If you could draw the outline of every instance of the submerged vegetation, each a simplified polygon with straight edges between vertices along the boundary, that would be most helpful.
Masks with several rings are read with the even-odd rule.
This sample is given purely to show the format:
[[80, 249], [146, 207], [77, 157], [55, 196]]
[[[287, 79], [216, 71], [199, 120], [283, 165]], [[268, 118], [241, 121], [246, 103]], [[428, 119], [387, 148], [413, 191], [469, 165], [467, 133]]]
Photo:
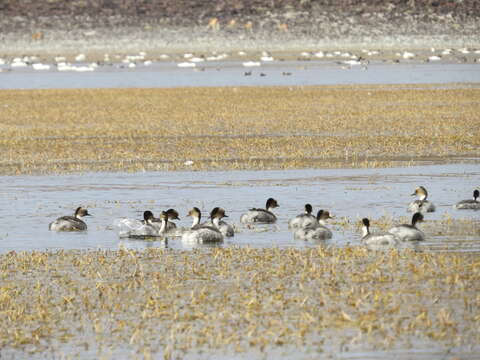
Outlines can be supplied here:
[[478, 114], [480, 110], [480, 89], [474, 86], [439, 88], [432, 86], [382, 86], [297, 87], [144, 89], [18, 90], [0, 91], [0, 174], [29, 174], [86, 171], [121, 171], [198, 169], [262, 169], [273, 168], [391, 166], [401, 164], [412, 164], [420, 160], [447, 160], [459, 156], [478, 157], [480, 146]]
[[181, 357], [188, 353], [201, 354], [201, 350], [247, 352], [279, 348], [297, 353], [309, 348], [326, 354], [357, 349], [372, 350], [414, 347], [444, 349], [451, 346], [467, 349], [469, 344], [479, 344], [480, 304], [480, 265], [477, 255], [464, 253], [419, 253], [408, 250], [377, 253], [358, 247], [334, 248], [319, 247], [307, 250], [238, 248], [201, 250], [186, 252], [152, 249], [141, 252], [123, 249], [116, 251], [73, 251], [12, 253], [0, 254], [0, 353], [23, 351], [35, 354], [89, 353], [92, 358], [107, 358], [134, 353], [145, 358], [158, 354], [167, 359]]

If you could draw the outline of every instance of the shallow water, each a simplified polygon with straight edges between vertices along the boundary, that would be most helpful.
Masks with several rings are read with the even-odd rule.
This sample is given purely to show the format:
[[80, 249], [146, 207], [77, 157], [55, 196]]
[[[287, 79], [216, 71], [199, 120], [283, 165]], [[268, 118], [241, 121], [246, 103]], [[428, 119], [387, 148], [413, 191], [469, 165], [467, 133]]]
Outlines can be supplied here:
[[[424, 64], [420, 63], [404, 64], [390, 64], [376, 63], [370, 64], [366, 70], [360, 66], [353, 66], [349, 68], [332, 62], [312, 61], [291, 61], [264, 63], [259, 67], [246, 68], [239, 62], [213, 62], [203, 63], [194, 68], [179, 68], [175, 62], [158, 62], [148, 66], [140, 65], [134, 69], [120, 68], [119, 65], [102, 66], [91, 72], [59, 72], [55, 69], [47, 71], [35, 71], [30, 68], [22, 68], [0, 72], [0, 89], [40, 89], [63, 88], [160, 88], [202, 86], [292, 86], [368, 84], [426, 84], [471, 83], [480, 82], [480, 64]], [[245, 76], [249, 71], [251, 75]]]
[[[381, 169], [329, 169], [274, 171], [178, 172], [151, 172], [130, 174], [118, 173], [92, 173], [80, 175], [26, 176], [0, 177], [0, 252], [27, 250], [100, 248], [105, 249], [117, 249], [121, 246], [138, 249], [149, 247], [191, 248], [177, 239], [151, 241], [120, 239], [112, 226], [114, 219], [123, 217], [140, 218], [144, 210], [151, 209], [158, 217], [159, 211], [172, 207], [179, 211], [181, 220], [177, 225], [188, 227], [192, 221], [184, 216], [191, 207], [198, 206], [205, 214], [215, 206], [224, 207], [229, 215], [228, 221], [236, 224], [240, 230], [234, 237], [225, 241], [221, 246], [284, 247], [288, 246], [301, 247], [318, 245], [295, 240], [287, 228], [287, 220], [303, 211], [304, 204], [310, 202], [316, 211], [321, 208], [331, 210], [337, 221], [345, 217], [355, 224], [364, 216], [376, 219], [383, 215], [397, 217], [410, 216], [405, 207], [413, 199], [410, 195], [417, 185], [425, 185], [429, 191], [431, 200], [437, 205], [437, 212], [425, 215], [426, 221], [451, 217], [454, 223], [456, 219], [473, 219], [478, 230], [480, 212], [467, 210], [459, 211], [452, 208], [452, 204], [470, 197], [474, 188], [479, 186], [480, 168], [479, 164], [451, 164]], [[474, 235], [427, 233], [428, 240], [420, 246], [432, 250], [480, 251], [480, 230]], [[268, 226], [258, 226], [254, 229], [246, 229], [239, 224], [240, 215], [250, 207], [262, 207], [269, 196], [277, 199], [280, 205], [276, 212], [279, 224]], [[94, 216], [86, 219], [89, 230], [83, 233], [57, 233], [48, 231], [48, 224], [58, 216], [70, 214], [80, 205], [86, 206]], [[330, 224], [334, 237], [328, 244], [339, 246], [360, 243], [359, 227]]]

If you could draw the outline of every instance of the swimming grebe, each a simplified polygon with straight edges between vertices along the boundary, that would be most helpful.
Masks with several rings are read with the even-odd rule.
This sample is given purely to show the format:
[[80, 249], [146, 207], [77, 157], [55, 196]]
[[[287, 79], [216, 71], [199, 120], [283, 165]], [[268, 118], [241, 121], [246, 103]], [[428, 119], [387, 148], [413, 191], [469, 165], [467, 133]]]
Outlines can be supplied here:
[[419, 198], [409, 204], [408, 211], [416, 213], [417, 212], [433, 212], [435, 211], [435, 207], [433, 203], [427, 200], [428, 194], [427, 190], [422, 186], [420, 186], [415, 189], [415, 193], [411, 194], [413, 196], [417, 195]]
[[399, 244], [399, 239], [395, 235], [388, 233], [382, 233], [372, 234], [369, 229], [370, 225], [369, 219], [363, 217], [362, 222], [363, 223], [362, 230], [362, 237], [361, 241], [366, 245], [373, 248], [378, 247], [393, 247]]
[[473, 199], [465, 200], [463, 200], [454, 205], [454, 208], [459, 209], [471, 209], [475, 210], [480, 209], [480, 201], [478, 201], [479, 195], [479, 190], [474, 190], [473, 195]]
[[266, 203], [266, 209], [254, 208], [250, 209], [247, 213], [241, 216], [240, 220], [243, 224], [256, 223], [276, 223], [277, 217], [273, 214], [272, 209], [279, 207], [279, 206], [276, 200], [272, 198], [269, 198]]
[[[225, 237], [233, 237], [234, 235], [234, 230], [233, 226], [222, 220], [218, 220], [218, 225], [217, 227], [220, 231]], [[212, 223], [213, 215], [218, 212], [222, 215], [222, 219], [224, 217], [229, 217], [225, 214], [225, 210], [222, 208], [216, 207], [211, 211], [210, 216], [210, 220], [204, 223], [203, 225], [214, 226], [215, 226], [213, 222]]]
[[[176, 229], [176, 224], [171, 220], [180, 220], [179, 215], [179, 213], [174, 209], [171, 208], [165, 211], [167, 215], [166, 232], [172, 231]], [[162, 219], [160, 218], [155, 218], [151, 221], [154, 223], [161, 223]]]
[[331, 218], [329, 211], [319, 210], [317, 214], [317, 219], [316, 217], [315, 223], [312, 223], [306, 227], [297, 229], [294, 233], [294, 238], [297, 240], [324, 240], [332, 238], [332, 231], [323, 225], [326, 220]]
[[217, 210], [217, 211], [211, 213], [211, 218], [213, 226], [206, 225], [200, 224], [201, 216], [201, 211], [195, 206], [187, 215], [193, 217], [193, 222], [190, 230], [188, 230], [182, 234], [182, 241], [192, 243], [204, 243], [223, 242], [223, 236], [219, 229], [219, 224], [220, 218], [224, 216], [221, 211]]
[[155, 219], [153, 213], [150, 211], [145, 211], [144, 216], [143, 227], [137, 229], [130, 234], [136, 236], [160, 236], [166, 233], [167, 231], [168, 214], [164, 210], [160, 215], [159, 219], [160, 223]]
[[49, 230], [54, 231], [82, 231], [87, 230], [87, 225], [81, 218], [85, 216], [91, 216], [86, 209], [82, 207], [78, 207], [75, 212], [73, 216], [64, 216], [60, 217], [51, 223], [49, 225]]
[[306, 227], [316, 222], [316, 218], [315, 217], [312, 213], [313, 209], [311, 204], [305, 204], [305, 213], [301, 214], [298, 215], [290, 220], [288, 224], [288, 228], [291, 229], [296, 229]]
[[424, 217], [421, 213], [417, 212], [412, 217], [411, 224], [404, 224], [398, 225], [390, 229], [388, 232], [394, 235], [402, 241], [421, 241], [425, 240], [425, 236], [423, 232], [416, 227], [416, 223], [423, 221]]
[[[123, 238], [126, 237], [132, 238], [136, 238], [155, 237], [160, 236], [166, 233], [166, 229], [168, 216], [165, 211], [161, 213], [159, 219], [155, 219], [153, 213], [148, 210], [143, 212], [143, 220], [131, 219], [127, 218], [119, 220], [114, 223], [119, 229], [119, 236]], [[154, 220], [159, 220], [159, 222]]]

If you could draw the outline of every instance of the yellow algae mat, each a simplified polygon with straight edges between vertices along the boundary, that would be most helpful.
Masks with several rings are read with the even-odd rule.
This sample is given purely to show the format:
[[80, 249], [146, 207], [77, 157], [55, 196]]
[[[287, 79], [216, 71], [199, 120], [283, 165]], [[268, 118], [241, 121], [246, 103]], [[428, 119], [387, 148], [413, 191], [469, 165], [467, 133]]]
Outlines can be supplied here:
[[225, 350], [229, 352], [261, 351], [275, 348], [290, 349], [295, 358], [304, 358], [297, 354], [308, 349], [316, 353], [336, 353], [349, 349], [378, 350], [420, 348], [446, 349], [456, 347], [467, 349], [480, 341], [480, 263], [477, 255], [464, 253], [419, 253], [407, 250], [376, 253], [359, 247], [335, 248], [318, 247], [312, 250], [235, 248], [185, 252], [155, 249], [139, 252], [123, 249], [116, 251], [75, 251], [12, 253], [0, 255], [0, 351], [59, 354], [66, 353], [77, 359], [81, 353], [91, 354], [83, 358], [117, 358], [118, 353], [125, 355], [136, 353], [147, 359], [155, 353], [166, 359], [182, 358], [187, 353], [200, 355], [199, 351]]
[[249, 169], [359, 166], [384, 166], [423, 159], [447, 159], [459, 156], [480, 157], [480, 88], [470, 86], [442, 88], [434, 86], [380, 86], [270, 87], [147, 89], [11, 90], [0, 91], [0, 174], [26, 174], [83, 171], [119, 171], [201, 169]]

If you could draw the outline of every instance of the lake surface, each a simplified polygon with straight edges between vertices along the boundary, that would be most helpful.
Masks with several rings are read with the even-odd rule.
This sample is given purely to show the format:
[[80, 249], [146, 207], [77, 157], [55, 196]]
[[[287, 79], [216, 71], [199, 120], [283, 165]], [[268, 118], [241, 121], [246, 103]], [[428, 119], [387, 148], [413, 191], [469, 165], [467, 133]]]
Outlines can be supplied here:
[[[317, 246], [318, 244], [294, 240], [287, 226], [289, 219], [302, 212], [305, 203], [312, 203], [315, 212], [320, 209], [327, 209], [336, 217], [328, 227], [334, 232], [333, 239], [327, 243], [336, 246], [360, 243], [360, 229], [357, 225], [362, 217], [377, 219], [384, 215], [396, 218], [410, 216], [406, 209], [415, 186], [422, 185], [429, 189], [430, 198], [437, 207], [437, 211], [426, 215], [426, 221], [451, 218], [452, 222], [458, 219], [471, 219], [476, 227], [480, 229], [480, 211], [454, 210], [451, 206], [460, 200], [471, 198], [474, 189], [479, 187], [480, 164], [430, 165], [401, 168], [371, 169], [329, 169], [273, 171], [180, 172], [110, 173], [98, 173], [43, 176], [0, 176], [0, 252], [27, 250], [68, 249], [117, 249], [121, 246], [138, 249], [150, 247], [168, 247], [176, 249], [190, 249], [192, 245], [185, 245], [178, 239], [152, 241], [120, 239], [113, 226], [114, 220], [122, 217], [141, 218], [144, 210], [152, 210], [156, 216], [163, 210], [173, 207], [179, 211], [181, 219], [177, 225], [188, 227], [192, 220], [184, 215], [195, 205], [206, 215], [214, 206], [224, 207], [229, 216], [227, 220], [238, 227], [239, 232], [219, 246], [284, 247], [296, 247]], [[424, 231], [429, 239], [420, 246], [430, 250], [480, 251], [480, 230], [473, 235], [449, 235]], [[240, 215], [251, 207], [263, 207], [268, 196], [277, 199], [280, 206], [276, 211], [278, 224], [270, 226], [258, 226], [248, 230], [239, 224]], [[48, 231], [48, 224], [59, 216], [72, 214], [79, 205], [87, 207], [94, 216], [86, 218], [88, 231], [81, 233], [57, 233]], [[344, 218], [348, 219], [350, 226], [340, 225]]]
[[157, 62], [147, 66], [141, 64], [132, 69], [120, 64], [103, 65], [90, 72], [59, 71], [53, 66], [48, 71], [36, 71], [29, 67], [21, 68], [0, 72], [0, 89], [41, 89], [64, 88], [150, 88], [234, 86], [298, 86], [321, 85], [394, 84], [439, 84], [480, 82], [480, 64], [423, 63], [401, 64], [370, 63], [368, 67], [356, 66], [350, 67], [332, 62], [316, 61], [275, 61], [262, 64], [258, 67], [244, 67], [240, 61], [220, 62], [213, 61], [199, 64], [194, 68], [179, 68], [175, 62]]

